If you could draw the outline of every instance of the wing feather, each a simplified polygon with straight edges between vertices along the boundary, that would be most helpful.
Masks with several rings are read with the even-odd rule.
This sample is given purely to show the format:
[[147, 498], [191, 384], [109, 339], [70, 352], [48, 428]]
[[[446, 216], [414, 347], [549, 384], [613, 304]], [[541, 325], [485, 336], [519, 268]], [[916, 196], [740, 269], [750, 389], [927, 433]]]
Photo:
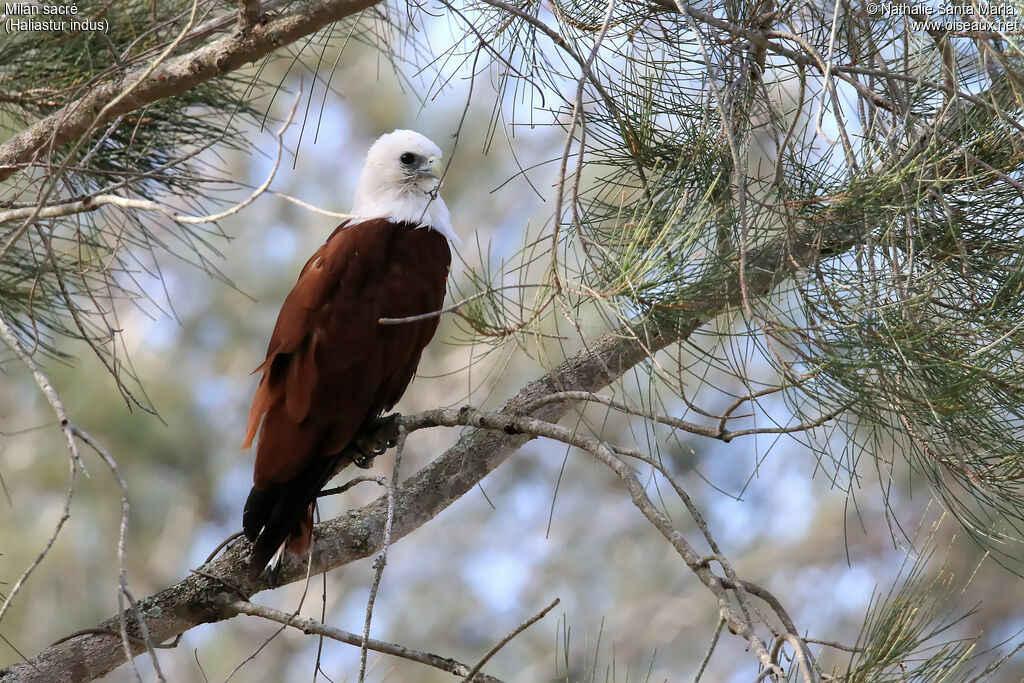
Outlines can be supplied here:
[[382, 317], [408, 317], [440, 309], [451, 255], [444, 237], [433, 231], [377, 219], [338, 228], [307, 262], [282, 307], [264, 362], [257, 370], [263, 373], [251, 406], [244, 447], [248, 447], [260, 433], [254, 479], [257, 487], [262, 488], [292, 480], [311, 458], [333, 455], [346, 447], [359, 429], [395, 404], [413, 377], [422, 349], [437, 329], [437, 317], [403, 325], [383, 326], [376, 322]]
[[243, 530], [254, 543], [249, 569], [257, 573], [284, 543], [292, 553], [309, 548], [313, 505], [317, 493], [341, 465], [338, 458], [356, 435], [397, 402], [413, 378], [423, 349], [435, 333], [439, 318], [433, 317], [397, 325], [379, 325], [380, 317], [403, 318], [438, 311], [443, 303], [451, 254], [445, 237], [436, 231], [380, 218], [351, 225], [342, 224], [307, 263], [282, 307], [264, 361], [257, 370], [262, 375], [251, 406], [244, 447], [248, 447], [259, 434], [253, 484], [243, 515]]

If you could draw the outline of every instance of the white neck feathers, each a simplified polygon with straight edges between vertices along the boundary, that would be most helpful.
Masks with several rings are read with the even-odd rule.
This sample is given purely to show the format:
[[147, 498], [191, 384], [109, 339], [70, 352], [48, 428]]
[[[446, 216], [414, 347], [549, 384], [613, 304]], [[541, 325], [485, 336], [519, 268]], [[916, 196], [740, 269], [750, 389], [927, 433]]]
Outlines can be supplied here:
[[417, 226], [432, 229], [444, 235], [451, 242], [458, 244], [459, 240], [452, 225], [449, 212], [443, 199], [434, 192], [423, 189], [417, 185], [408, 186], [389, 184], [381, 186], [371, 174], [364, 173], [360, 179], [351, 213], [355, 216], [354, 222], [375, 218], [386, 218], [395, 222], [407, 222]]

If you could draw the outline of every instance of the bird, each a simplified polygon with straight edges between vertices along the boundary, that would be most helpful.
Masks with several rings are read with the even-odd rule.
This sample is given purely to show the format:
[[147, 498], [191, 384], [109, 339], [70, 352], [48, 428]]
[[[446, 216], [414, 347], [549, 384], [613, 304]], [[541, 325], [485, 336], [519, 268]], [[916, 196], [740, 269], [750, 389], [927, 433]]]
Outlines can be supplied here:
[[[396, 130], [377, 139], [368, 150], [349, 218], [340, 224], [308, 260], [282, 306], [262, 364], [252, 374], [262, 373], [250, 407], [243, 450], [257, 443], [252, 488], [243, 509], [243, 532], [252, 544], [249, 561], [250, 578], [277, 571], [286, 552], [303, 557], [311, 547], [314, 510], [318, 493], [339, 470], [354, 461], [351, 446], [358, 446], [360, 434], [374, 429], [383, 414], [393, 408], [415, 375], [422, 352], [436, 332], [446, 291], [451, 259], [451, 243], [458, 242], [447, 207], [438, 192], [441, 149], [431, 140], [412, 130]], [[381, 324], [381, 318], [414, 318], [394, 324]]]

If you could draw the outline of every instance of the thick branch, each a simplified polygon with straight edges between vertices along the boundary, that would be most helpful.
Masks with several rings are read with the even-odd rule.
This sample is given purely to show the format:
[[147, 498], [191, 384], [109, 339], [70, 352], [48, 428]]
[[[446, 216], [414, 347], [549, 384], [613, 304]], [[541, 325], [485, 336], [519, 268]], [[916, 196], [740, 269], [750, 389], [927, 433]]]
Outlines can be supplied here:
[[[381, 0], [319, 0], [302, 5], [295, 11], [254, 26], [246, 32], [223, 37], [209, 44], [169, 59], [146, 75], [147, 66], [134, 70], [125, 75], [98, 85], [78, 100], [70, 103], [0, 145], [0, 181], [10, 177], [21, 165], [32, 161], [50, 149], [55, 149], [86, 133], [93, 128], [158, 100], [179, 94], [219, 76], [238, 69], [330, 24], [378, 3]], [[134, 83], [133, 91], [104, 112], [102, 118], [97, 118], [98, 114]]]

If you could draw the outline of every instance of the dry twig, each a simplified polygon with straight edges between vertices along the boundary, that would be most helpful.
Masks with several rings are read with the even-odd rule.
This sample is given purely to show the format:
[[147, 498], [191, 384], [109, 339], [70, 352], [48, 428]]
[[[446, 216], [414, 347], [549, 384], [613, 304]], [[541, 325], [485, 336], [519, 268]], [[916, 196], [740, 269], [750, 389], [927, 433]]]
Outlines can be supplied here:
[[[318, 634], [337, 641], [358, 647], [366, 647], [371, 650], [417, 662], [460, 676], [466, 676], [470, 671], [469, 667], [453, 659], [375, 639], [366, 639], [361, 635], [335, 628], [309, 618], [299, 616], [247, 601], [238, 601], [231, 604], [230, 608], [236, 613], [259, 617], [298, 629], [308, 634]], [[478, 673], [476, 680], [486, 683], [500, 683], [499, 679]]]

